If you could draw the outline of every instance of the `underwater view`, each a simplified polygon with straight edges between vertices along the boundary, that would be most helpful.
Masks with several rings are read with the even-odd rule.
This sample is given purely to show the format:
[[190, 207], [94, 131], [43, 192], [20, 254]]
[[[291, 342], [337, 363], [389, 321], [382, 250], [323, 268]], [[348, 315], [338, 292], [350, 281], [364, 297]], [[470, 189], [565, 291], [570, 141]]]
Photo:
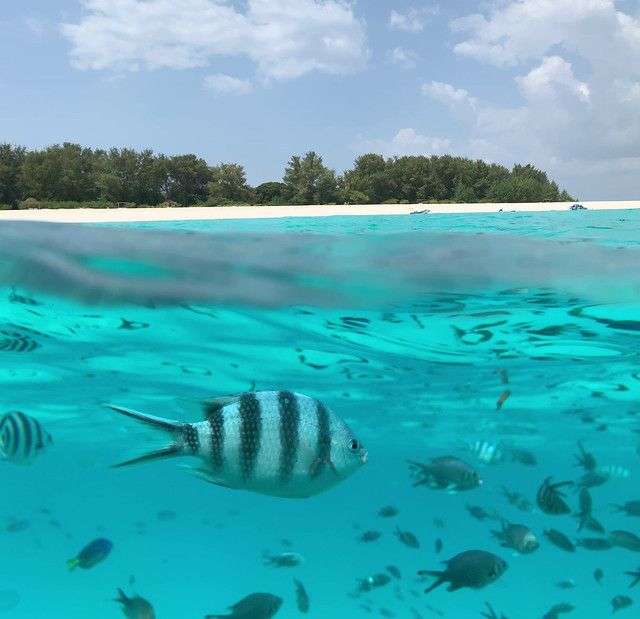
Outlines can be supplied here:
[[12, 619], [71, 617], [149, 619], [345, 617], [536, 619], [636, 616], [640, 607], [640, 231], [639, 210], [565, 212], [325, 217], [97, 225], [3, 222], [0, 231], [0, 614]]

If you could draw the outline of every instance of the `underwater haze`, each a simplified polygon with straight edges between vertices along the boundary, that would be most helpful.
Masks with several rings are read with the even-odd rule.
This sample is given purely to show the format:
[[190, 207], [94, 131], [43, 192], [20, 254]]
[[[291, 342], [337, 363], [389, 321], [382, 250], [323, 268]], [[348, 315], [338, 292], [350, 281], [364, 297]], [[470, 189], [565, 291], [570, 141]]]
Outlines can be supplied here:
[[[276, 618], [350, 617], [543, 619], [570, 613], [571, 618], [636, 617], [640, 597], [640, 523], [640, 210], [557, 212], [264, 219], [105, 225], [80, 225], [15, 222], [0, 224], [0, 416], [18, 410], [36, 421], [53, 439], [31, 462], [0, 461], [0, 614], [12, 619], [43, 617], [108, 619], [124, 616], [118, 590], [149, 600], [158, 619], [185, 619], [230, 613], [229, 606], [258, 591], [281, 597]], [[166, 437], [107, 408], [110, 404], [177, 421], [202, 421], [186, 401], [264, 390], [285, 390], [315, 397], [345, 420], [369, 453], [366, 464], [328, 492], [305, 499], [280, 498], [208, 484], [180, 469], [195, 458], [174, 458], [116, 470], [111, 466], [167, 444]], [[447, 591], [448, 583], [424, 594], [435, 578], [417, 572], [446, 570], [443, 562], [471, 549], [486, 551], [509, 563], [484, 586]], [[443, 455], [459, 458], [483, 479], [471, 489], [420, 481], [407, 461], [427, 465]], [[534, 553], [519, 553], [499, 536], [509, 524], [526, 525], [540, 542]], [[70, 571], [66, 564], [97, 538], [110, 541], [105, 553]], [[572, 482], [549, 491], [568, 505], [569, 513], [551, 513], [537, 495], [547, 478], [549, 484]], [[310, 607], [299, 606], [296, 579], [308, 593]], [[298, 553], [304, 560], [278, 563], [282, 553]], [[413, 533], [420, 547], [405, 543], [402, 532]], [[570, 546], [562, 549], [553, 530], [566, 536]], [[255, 619], [271, 617], [266, 609], [245, 616]]]

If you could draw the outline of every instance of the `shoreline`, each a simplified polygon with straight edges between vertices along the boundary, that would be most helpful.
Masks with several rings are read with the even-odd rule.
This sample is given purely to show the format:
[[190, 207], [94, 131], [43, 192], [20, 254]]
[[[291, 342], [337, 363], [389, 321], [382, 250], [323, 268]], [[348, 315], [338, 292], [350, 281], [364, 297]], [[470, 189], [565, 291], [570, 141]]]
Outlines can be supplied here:
[[[243, 219], [293, 217], [356, 216], [405, 215], [428, 209], [429, 214], [464, 213], [529, 212], [568, 211], [572, 203], [499, 203], [451, 204], [361, 205], [252, 206], [210, 207], [180, 207], [89, 209], [33, 209], [16, 211], [8, 210], [0, 210], [0, 221], [29, 221], [75, 223], [106, 223], [234, 219]], [[578, 202], [590, 210], [620, 210], [640, 208], [640, 200], [633, 201], [600, 201]]]

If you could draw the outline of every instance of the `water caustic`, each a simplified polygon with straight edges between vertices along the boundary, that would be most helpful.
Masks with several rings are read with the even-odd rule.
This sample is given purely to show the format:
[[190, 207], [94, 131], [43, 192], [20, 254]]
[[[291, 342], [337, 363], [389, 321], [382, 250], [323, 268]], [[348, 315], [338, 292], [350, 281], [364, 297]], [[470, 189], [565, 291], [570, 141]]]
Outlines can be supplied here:
[[[4, 498], [0, 512], [0, 610], [9, 617], [272, 617], [470, 617], [513, 618], [633, 616], [638, 607], [640, 560], [640, 417], [640, 263], [639, 214], [587, 211], [568, 214], [422, 217], [336, 218], [300, 221], [179, 223], [159, 230], [92, 226], [6, 225], [0, 228], [0, 490]], [[333, 412], [346, 440], [333, 452], [322, 438], [320, 404]], [[355, 456], [356, 467], [340, 475], [353, 437], [368, 457]], [[173, 455], [139, 467], [111, 468], [122, 461], [150, 460], [149, 454]], [[284, 489], [293, 478], [300, 501], [283, 500]], [[214, 485], [183, 474], [182, 465], [189, 466]]]

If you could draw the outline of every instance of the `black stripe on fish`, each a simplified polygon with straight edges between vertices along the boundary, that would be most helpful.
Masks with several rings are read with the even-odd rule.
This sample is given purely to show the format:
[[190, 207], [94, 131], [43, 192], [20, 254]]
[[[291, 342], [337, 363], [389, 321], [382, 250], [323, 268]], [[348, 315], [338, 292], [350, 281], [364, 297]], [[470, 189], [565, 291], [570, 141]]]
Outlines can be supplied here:
[[262, 424], [260, 402], [254, 393], [245, 393], [240, 396], [239, 401], [239, 415], [241, 420], [240, 431], [240, 463], [244, 477], [248, 478], [252, 475], [257, 461], [257, 457], [260, 449]]
[[0, 331], [0, 333], [10, 337], [0, 339], [0, 350], [7, 352], [29, 352], [39, 347], [39, 344], [27, 336], [22, 335], [14, 332]]
[[183, 431], [182, 438], [184, 442], [185, 447], [191, 454], [195, 454], [198, 451], [200, 444], [197, 428], [194, 424], [186, 423], [183, 427]]
[[299, 443], [299, 429], [300, 413], [297, 398], [293, 393], [286, 391], [281, 391], [278, 395], [278, 401], [280, 417], [280, 426], [279, 430], [280, 440], [280, 478], [282, 484], [286, 484], [289, 480], [293, 471], [297, 456], [297, 452]]
[[325, 468], [321, 465], [326, 465], [330, 462], [331, 442], [330, 420], [327, 408], [319, 400], [317, 403], [317, 424], [318, 430], [316, 446], [316, 451], [319, 461], [316, 465], [312, 467], [311, 476], [314, 477], [322, 473]]
[[210, 430], [211, 446], [210, 459], [215, 471], [221, 470], [223, 466], [223, 452], [225, 431], [224, 428], [224, 414], [221, 407], [217, 408], [213, 408], [207, 419]]

